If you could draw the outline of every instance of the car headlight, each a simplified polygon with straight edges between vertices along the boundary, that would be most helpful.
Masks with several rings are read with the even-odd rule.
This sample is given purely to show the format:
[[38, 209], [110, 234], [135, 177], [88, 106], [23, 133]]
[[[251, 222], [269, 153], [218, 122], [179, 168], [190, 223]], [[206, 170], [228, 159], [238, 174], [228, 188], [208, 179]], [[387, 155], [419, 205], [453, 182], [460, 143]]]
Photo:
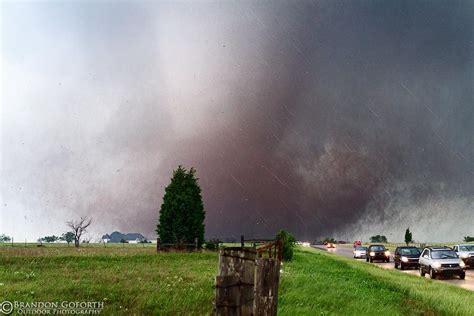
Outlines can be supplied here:
[[388, 256], [386, 257], [390, 256], [390, 251], [385, 251], [385, 256]]
[[434, 262], [432, 266], [437, 269], [438, 268], [442, 267], [441, 266], [441, 263], [437, 262]]
[[466, 266], [464, 262], [462, 261], [461, 260], [460, 265], [461, 268], [465, 268]]
[[408, 258], [403, 256], [401, 258], [402, 263], [403, 262], [408, 262]]
[[462, 254], [461, 257], [464, 258], [468, 258], [469, 255], [467, 254]]
[[370, 256], [375, 256], [375, 252], [370, 252]]

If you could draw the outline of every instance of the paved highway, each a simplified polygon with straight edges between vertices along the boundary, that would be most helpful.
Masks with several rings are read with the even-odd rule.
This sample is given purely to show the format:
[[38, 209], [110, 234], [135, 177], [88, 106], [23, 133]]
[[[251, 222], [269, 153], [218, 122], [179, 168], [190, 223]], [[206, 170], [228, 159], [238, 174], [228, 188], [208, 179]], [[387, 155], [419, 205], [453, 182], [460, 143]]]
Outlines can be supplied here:
[[[457, 276], [449, 277], [443, 277], [441, 276], [436, 279], [442, 282], [450, 283], [469, 290], [474, 291], [474, 269], [466, 270], [466, 276], [465, 280], [460, 280]], [[351, 258], [353, 258], [353, 247], [340, 246], [335, 249], [328, 249], [324, 246], [313, 246], [314, 248], [319, 249], [326, 251], [332, 252], [339, 255]], [[387, 269], [394, 269], [393, 257], [390, 263], [375, 262], [373, 263], [382, 268]], [[417, 269], [409, 270], [402, 270], [396, 269], [402, 273], [414, 274], [419, 276], [419, 273]], [[353, 259], [356, 260], [365, 261], [365, 259]], [[424, 277], [429, 278], [429, 276], [427, 275]], [[394, 249], [389, 249], [393, 252]]]

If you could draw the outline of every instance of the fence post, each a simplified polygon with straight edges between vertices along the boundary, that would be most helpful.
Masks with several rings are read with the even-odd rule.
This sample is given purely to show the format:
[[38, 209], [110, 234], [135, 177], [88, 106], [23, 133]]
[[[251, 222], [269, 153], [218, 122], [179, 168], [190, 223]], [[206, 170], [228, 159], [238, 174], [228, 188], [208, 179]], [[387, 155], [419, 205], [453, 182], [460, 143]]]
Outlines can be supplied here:
[[278, 246], [278, 260], [281, 261], [282, 261], [283, 257], [283, 241], [280, 239], [279, 239], [277, 244]]
[[256, 250], [252, 247], [240, 248], [242, 247], [229, 247], [220, 250], [219, 265], [219, 274], [216, 278], [216, 294], [215, 303], [216, 315], [239, 315], [247, 316], [254, 315], [253, 311], [254, 307], [254, 296], [255, 268]]
[[259, 259], [256, 260], [255, 285], [255, 294], [254, 315], [261, 315], [270, 316], [277, 315], [277, 309], [278, 293], [280, 270], [280, 261], [275, 258]]
[[[219, 259], [219, 274], [216, 278], [215, 283], [216, 292], [215, 295], [215, 311], [216, 315], [221, 316], [241, 315], [248, 316], [277, 316], [278, 292], [283, 244], [281, 240], [276, 240], [265, 246], [258, 248], [258, 250], [254, 247], [230, 247], [221, 249]], [[245, 245], [243, 235], [241, 237], [241, 246]], [[262, 254], [268, 254], [269, 258], [262, 258]]]

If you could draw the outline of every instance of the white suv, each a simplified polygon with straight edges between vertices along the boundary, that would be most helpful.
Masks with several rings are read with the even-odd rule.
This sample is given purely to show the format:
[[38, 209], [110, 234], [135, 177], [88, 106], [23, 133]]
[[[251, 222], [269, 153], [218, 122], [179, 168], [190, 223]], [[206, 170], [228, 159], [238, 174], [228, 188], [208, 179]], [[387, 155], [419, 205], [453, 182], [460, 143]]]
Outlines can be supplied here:
[[474, 267], [474, 244], [463, 244], [459, 245], [454, 245], [453, 249], [467, 266], [472, 267], [470, 268]]
[[430, 275], [431, 279], [435, 279], [439, 275], [458, 275], [460, 279], [465, 279], [465, 265], [463, 261], [459, 259], [458, 255], [451, 248], [445, 247], [426, 247], [423, 251], [420, 257], [419, 263], [420, 274], [423, 278], [426, 272]]

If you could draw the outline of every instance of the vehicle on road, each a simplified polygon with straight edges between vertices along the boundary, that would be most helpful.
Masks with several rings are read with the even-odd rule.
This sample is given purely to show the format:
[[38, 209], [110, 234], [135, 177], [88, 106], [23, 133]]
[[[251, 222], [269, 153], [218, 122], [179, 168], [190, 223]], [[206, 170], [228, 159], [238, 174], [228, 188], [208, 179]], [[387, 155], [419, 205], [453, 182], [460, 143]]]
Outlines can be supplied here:
[[360, 246], [356, 246], [353, 252], [353, 257], [357, 259], [358, 258], [366, 258], [367, 254], [367, 247]]
[[373, 244], [375, 245], [370, 245], [367, 250], [367, 254], [366, 259], [367, 262], [372, 262], [376, 260], [382, 260], [380, 261], [390, 262], [390, 250], [386, 249], [384, 245], [378, 244]]
[[414, 247], [404, 246], [402, 247], [397, 247], [395, 251], [393, 256], [394, 264], [395, 269], [399, 268], [402, 270], [409, 267], [418, 268], [419, 264], [419, 258], [422, 252], [418, 248]]
[[454, 245], [453, 249], [465, 264], [465, 265], [471, 267], [469, 268], [474, 268], [474, 244], [461, 244], [459, 245]]
[[332, 249], [336, 248], [336, 245], [333, 243], [327, 243], [326, 245], [327, 249]]
[[459, 257], [454, 250], [448, 247], [426, 247], [423, 251], [420, 257], [419, 262], [419, 271], [421, 276], [423, 277], [427, 274], [429, 274], [431, 279], [435, 279], [438, 275], [457, 275], [461, 279], [465, 279], [465, 264]]

